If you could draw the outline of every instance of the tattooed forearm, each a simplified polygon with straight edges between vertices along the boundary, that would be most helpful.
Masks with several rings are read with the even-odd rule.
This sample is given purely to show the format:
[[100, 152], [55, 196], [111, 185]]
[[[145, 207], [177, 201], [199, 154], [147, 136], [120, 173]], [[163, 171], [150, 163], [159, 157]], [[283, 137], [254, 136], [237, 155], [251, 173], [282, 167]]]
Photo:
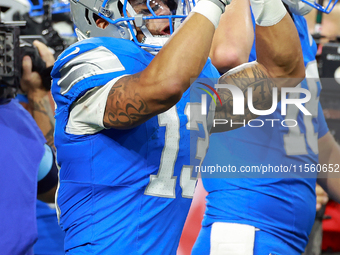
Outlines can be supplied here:
[[31, 97], [29, 95], [29, 103], [31, 107], [32, 111], [32, 115], [42, 132], [46, 140], [48, 145], [53, 148], [54, 148], [54, 129], [55, 121], [53, 116], [53, 112], [49, 99], [48, 95], [45, 96], [41, 98]]
[[[139, 81], [140, 75], [136, 74], [137, 75], [128, 76], [124, 77], [114, 84], [110, 91], [108, 96], [106, 108], [104, 116], [104, 123], [105, 127], [123, 128], [127, 128], [135, 126], [143, 122], [147, 119], [151, 117], [151, 112], [148, 108], [147, 102], [139, 95], [131, 84], [140, 82]], [[127, 84], [130, 84], [128, 87]]]
[[[222, 105], [216, 105], [215, 119], [220, 119], [236, 122], [246, 122], [257, 117], [259, 117], [251, 112], [248, 106], [248, 88], [252, 88], [253, 95], [252, 96], [252, 104], [255, 109], [260, 110], [266, 110], [271, 108], [273, 96], [272, 90], [276, 85], [263, 68], [259, 64], [255, 64], [248, 66], [244, 69], [238, 70], [234, 73], [228, 73], [222, 76], [219, 80], [218, 84], [229, 84], [237, 86], [243, 92], [244, 98], [244, 115], [233, 115], [233, 95], [229, 89], [218, 89], [218, 93], [220, 96], [222, 101]], [[233, 128], [229, 125], [219, 125], [219, 128], [224, 130], [218, 130], [213, 128], [213, 132], [225, 131]], [[236, 126], [234, 124], [234, 129], [241, 126], [240, 125]], [[278, 93], [278, 98], [280, 98], [280, 93]]]
[[228, 79], [231, 79], [242, 91], [247, 88], [248, 85], [251, 81], [246, 69], [242, 69], [244, 70], [240, 70], [239, 72], [233, 73], [228, 77], [227, 75], [223, 75], [220, 79], [219, 83], [226, 83]]

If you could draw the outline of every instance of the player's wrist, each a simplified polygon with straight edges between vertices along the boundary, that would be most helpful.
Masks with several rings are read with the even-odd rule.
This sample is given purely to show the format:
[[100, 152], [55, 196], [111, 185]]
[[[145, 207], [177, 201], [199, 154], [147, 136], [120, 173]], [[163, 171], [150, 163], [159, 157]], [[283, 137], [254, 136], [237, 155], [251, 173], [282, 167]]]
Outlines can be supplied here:
[[272, 26], [280, 22], [283, 18], [286, 15], [287, 11], [281, 0], [250, 0], [250, 2], [253, 12], [256, 24], [260, 26]]
[[216, 30], [221, 16], [225, 9], [225, 3], [219, 0], [202, 0], [197, 3], [192, 12], [195, 12], [200, 14], [204, 16], [212, 22]]
[[208, 1], [213, 3], [221, 9], [222, 13], [224, 13], [226, 5], [229, 5], [231, 1], [232, 0], [201, 0], [200, 2], [204, 1]]

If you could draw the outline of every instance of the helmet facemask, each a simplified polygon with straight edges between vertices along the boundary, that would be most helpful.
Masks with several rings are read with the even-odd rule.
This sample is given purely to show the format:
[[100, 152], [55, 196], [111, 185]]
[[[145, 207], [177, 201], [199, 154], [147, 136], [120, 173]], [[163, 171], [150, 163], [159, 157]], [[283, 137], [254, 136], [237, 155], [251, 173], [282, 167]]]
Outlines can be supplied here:
[[338, 1], [339, 0], [329, 0], [329, 2], [324, 6], [320, 3], [324, 1], [318, 0], [300, 0], [303, 2], [313, 7], [319, 11], [323, 12], [327, 14], [329, 14], [333, 9]]
[[[157, 52], [165, 43], [176, 28], [180, 25], [192, 8], [194, 4], [192, 0], [182, 1], [178, 4], [173, 0], [105, 0], [93, 1], [91, 2], [96, 2], [93, 8], [87, 8], [87, 18], [92, 24], [96, 19], [91, 20], [91, 13], [105, 20], [110, 24], [104, 29], [96, 28], [91, 24], [91, 30], [84, 31], [84, 26], [80, 22], [76, 22], [76, 16], [74, 19], [76, 25], [83, 35], [88, 37], [107, 36], [132, 40], [139, 46], [151, 52]], [[71, 8], [72, 14], [76, 12], [72, 10], [78, 7], [75, 6], [92, 0], [79, 0], [74, 7], [71, 0]], [[79, 5], [78, 9], [83, 7]], [[98, 2], [102, 3], [98, 6]]]

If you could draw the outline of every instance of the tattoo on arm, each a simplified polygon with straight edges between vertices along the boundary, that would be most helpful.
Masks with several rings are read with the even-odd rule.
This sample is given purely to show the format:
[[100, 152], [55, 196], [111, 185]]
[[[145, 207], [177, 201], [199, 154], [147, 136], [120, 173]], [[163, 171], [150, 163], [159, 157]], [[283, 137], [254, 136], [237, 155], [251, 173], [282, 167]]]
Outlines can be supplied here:
[[45, 96], [39, 100], [30, 99], [30, 104], [32, 108], [32, 115], [42, 132], [46, 140], [48, 145], [53, 148], [54, 148], [54, 129], [55, 121], [53, 115], [53, 111], [50, 104], [49, 97]]
[[[257, 116], [250, 112], [247, 101], [248, 95], [247, 89], [252, 87], [253, 93], [253, 105], [255, 109], [261, 110], [265, 110], [269, 109], [272, 105], [272, 89], [277, 86], [272, 79], [256, 64], [255, 64], [247, 68], [227, 75], [223, 75], [219, 80], [219, 84], [230, 84], [235, 85], [242, 90], [245, 100], [245, 108], [244, 115], [233, 115], [233, 99], [232, 94], [229, 89], [218, 89], [218, 93], [220, 96], [222, 101], [222, 105], [217, 105], [215, 113], [215, 119], [224, 119], [235, 122], [241, 122], [256, 118]], [[225, 131], [228, 129], [233, 129], [228, 125], [222, 125], [225, 126], [221, 131]], [[277, 96], [280, 98], [280, 95]]]
[[127, 128], [136, 126], [143, 122], [152, 116], [147, 104], [147, 103], [134, 88], [133, 84], [139, 82], [140, 78], [140, 74], [134, 74], [136, 75], [126, 76], [122, 78], [113, 85], [109, 93], [106, 106], [104, 118], [104, 123], [105, 127], [123, 128]]

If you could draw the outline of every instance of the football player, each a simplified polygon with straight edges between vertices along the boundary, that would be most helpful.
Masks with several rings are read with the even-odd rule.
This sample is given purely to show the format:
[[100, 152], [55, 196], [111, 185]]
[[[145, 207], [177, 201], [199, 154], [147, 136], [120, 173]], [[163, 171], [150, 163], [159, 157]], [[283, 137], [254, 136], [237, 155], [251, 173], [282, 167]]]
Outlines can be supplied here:
[[[209, 140], [206, 116], [201, 114], [201, 90], [196, 88], [197, 82], [190, 86], [190, 78], [218, 78], [219, 74], [207, 59], [215, 29], [226, 4], [226, 1], [199, 1], [189, 15], [191, 4], [190, 0], [177, 2], [156, 0], [109, 1], [80, 0], [71, 2], [71, 10], [80, 42], [74, 44], [60, 55], [52, 71], [53, 82], [52, 91], [56, 106], [56, 119], [55, 142], [60, 173], [60, 185], [57, 199], [61, 226], [66, 233], [65, 246], [66, 254], [175, 254], [185, 219], [189, 209], [196, 181], [192, 174], [194, 165], [198, 165], [204, 157]], [[301, 49], [298, 45], [298, 36], [290, 17], [279, 0], [252, 1], [257, 8], [257, 38], [267, 38], [259, 42], [259, 49], [266, 48], [268, 52], [258, 51], [259, 61], [242, 68], [235, 75], [255, 77], [247, 86], [253, 86], [258, 82], [267, 82], [269, 91], [274, 86], [281, 87], [267, 78], [285, 77], [296, 78], [290, 86], [296, 85], [304, 75]], [[282, 43], [287, 36], [290, 43]], [[269, 11], [275, 4], [276, 12]], [[272, 100], [266, 96], [263, 101]]]
[[[235, 167], [236, 172], [232, 173], [209, 175], [202, 173], [202, 179], [204, 186], [208, 193], [206, 198], [207, 204], [201, 231], [194, 247], [192, 254], [277, 254], [301, 254], [304, 250], [308, 240], [308, 236], [314, 223], [316, 206], [315, 189], [317, 173], [325, 171], [324, 175], [339, 163], [340, 151], [338, 146], [328, 130], [319, 100], [321, 88], [315, 57], [317, 48], [315, 43], [308, 31], [307, 25], [303, 16], [312, 9], [311, 5], [301, 1], [285, 1], [298, 31], [303, 54], [306, 71], [306, 79], [298, 86], [310, 90], [311, 98], [304, 106], [312, 115], [306, 115], [294, 105], [288, 105], [286, 115], [281, 115], [281, 104], [278, 105], [274, 113], [260, 117], [256, 120], [262, 121], [263, 126], [257, 127], [250, 125], [225, 133], [211, 134], [210, 147], [203, 164], [205, 166], [228, 166]], [[338, 179], [331, 178], [325, 179], [320, 177], [320, 184], [337, 199], [339, 198]], [[212, 60], [220, 70], [224, 71], [233, 65], [220, 58]], [[240, 172], [245, 168], [263, 170], [262, 166], [266, 166], [269, 172]], [[225, 47], [224, 43], [230, 43], [218, 37], [213, 48]], [[226, 16], [223, 24], [224, 29], [228, 28], [230, 19], [238, 17]], [[300, 98], [304, 97], [303, 93], [290, 93], [289, 99]], [[257, 59], [253, 48], [250, 60]], [[298, 124], [280, 125], [292, 120]], [[288, 167], [286, 172], [281, 172], [280, 167]], [[244, 27], [249, 34], [249, 22]], [[275, 120], [269, 126], [267, 120]], [[330, 10], [317, 7], [326, 12]], [[244, 48], [249, 49], [251, 42]], [[269, 169], [276, 168], [274, 172]]]

